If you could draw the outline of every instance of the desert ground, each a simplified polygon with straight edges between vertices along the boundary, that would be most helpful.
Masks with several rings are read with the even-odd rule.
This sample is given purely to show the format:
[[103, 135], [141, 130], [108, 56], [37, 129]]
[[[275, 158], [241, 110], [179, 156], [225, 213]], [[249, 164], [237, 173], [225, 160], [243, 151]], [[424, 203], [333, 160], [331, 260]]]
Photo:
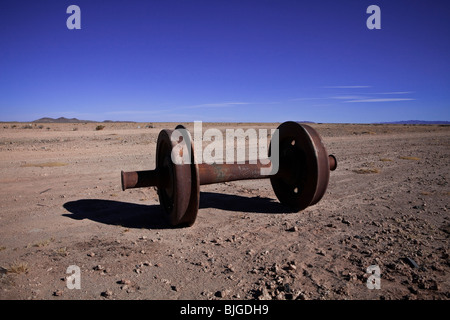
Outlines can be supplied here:
[[[161, 129], [173, 129], [178, 123], [103, 123], [103, 130], [95, 130], [99, 123], [0, 123], [0, 299], [38, 300], [65, 299], [188, 299], [197, 300], [220, 299], [314, 299], [338, 300], [351, 299], [435, 299], [446, 300], [450, 298], [449, 218], [450, 126], [414, 125], [311, 124], [320, 134], [328, 151], [338, 158], [338, 167], [331, 174], [327, 192], [319, 203], [297, 213], [290, 212], [278, 202], [268, 179], [239, 181], [201, 186], [199, 214], [193, 227], [171, 228], [165, 222], [155, 188], [121, 190], [120, 171], [155, 169], [156, 138]], [[276, 128], [279, 124], [209, 123], [202, 128]], [[67, 268], [74, 265], [80, 268], [80, 289], [69, 289]], [[369, 289], [367, 268], [374, 264], [380, 268], [379, 289]]]

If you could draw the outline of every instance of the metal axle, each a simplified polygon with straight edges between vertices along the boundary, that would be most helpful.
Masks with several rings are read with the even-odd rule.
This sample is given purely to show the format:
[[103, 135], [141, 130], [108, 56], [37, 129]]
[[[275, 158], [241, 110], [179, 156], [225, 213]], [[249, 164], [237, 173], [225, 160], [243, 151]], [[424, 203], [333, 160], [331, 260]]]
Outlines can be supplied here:
[[[272, 163], [268, 159], [263, 161], [259, 160], [255, 163], [229, 164], [199, 164], [198, 167], [200, 181], [200, 185], [205, 185], [225, 182], [255, 179], [267, 179], [273, 177], [282, 178], [289, 174], [289, 172], [280, 170], [274, 175], [261, 175], [261, 169], [270, 167]], [[168, 179], [167, 175], [165, 176], [163, 171], [155, 169], [156, 170], [133, 171], [127, 172], [121, 171], [122, 190], [146, 187], [164, 187], [164, 182]], [[330, 171], [334, 171], [338, 165], [334, 155], [328, 155]]]
[[[328, 154], [318, 133], [310, 126], [289, 121], [281, 124], [278, 128], [278, 170], [275, 174], [267, 175], [261, 172], [270, 170], [272, 164], [269, 159], [259, 160], [254, 163], [249, 162], [229, 164], [196, 164], [192, 141], [186, 144], [191, 146], [190, 161], [181, 161], [181, 164], [175, 164], [172, 160], [172, 152], [178, 143], [171, 139], [173, 132], [180, 129], [186, 130], [183, 126], [178, 126], [173, 130], [162, 130], [158, 137], [156, 149], [156, 168], [152, 170], [121, 172], [121, 184], [123, 190], [134, 188], [149, 187], [157, 187], [160, 204], [164, 208], [169, 223], [173, 226], [191, 226], [195, 221], [199, 207], [200, 185], [251, 179], [270, 179], [275, 195], [282, 204], [294, 211], [300, 211], [318, 202], [324, 195], [329, 181], [330, 171], [336, 170], [337, 162], [335, 157]], [[190, 134], [185, 134], [182, 139], [190, 140]], [[174, 155], [182, 157], [182, 152], [178, 151]]]

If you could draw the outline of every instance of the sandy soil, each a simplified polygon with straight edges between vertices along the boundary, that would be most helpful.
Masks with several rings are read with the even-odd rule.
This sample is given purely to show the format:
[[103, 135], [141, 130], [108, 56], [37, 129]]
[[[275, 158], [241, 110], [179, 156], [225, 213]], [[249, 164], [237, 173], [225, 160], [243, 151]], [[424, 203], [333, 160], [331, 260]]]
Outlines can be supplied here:
[[[278, 203], [268, 180], [250, 180], [202, 186], [198, 219], [192, 227], [172, 229], [165, 224], [154, 188], [120, 191], [120, 171], [154, 169], [156, 138], [162, 128], [174, 129], [175, 124], [156, 123], [149, 129], [146, 123], [107, 123], [102, 131], [95, 130], [96, 124], [44, 124], [2, 123], [0, 127], [0, 267], [0, 299], [446, 299], [450, 299], [449, 216], [450, 126], [367, 125], [314, 124], [329, 151], [338, 157], [338, 169], [331, 173], [331, 180], [324, 198], [316, 205], [298, 213], [290, 213]], [[77, 265], [81, 272], [81, 289], [68, 289], [66, 268]], [[380, 289], [369, 290], [366, 285], [369, 265], [380, 266]], [[220, 129], [254, 126], [249, 124], [217, 124]], [[276, 128], [277, 124], [259, 124], [260, 128]]]

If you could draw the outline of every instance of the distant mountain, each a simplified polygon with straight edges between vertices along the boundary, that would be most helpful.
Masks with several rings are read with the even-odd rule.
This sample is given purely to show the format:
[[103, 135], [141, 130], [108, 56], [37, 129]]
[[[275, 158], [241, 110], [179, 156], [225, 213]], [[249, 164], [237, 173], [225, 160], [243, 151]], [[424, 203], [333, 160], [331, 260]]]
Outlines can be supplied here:
[[93, 122], [95, 121], [85, 120], [81, 120], [74, 118], [68, 118], [62, 117], [55, 119], [47, 117], [44, 117], [37, 120], [33, 121], [33, 123], [78, 123]]
[[123, 121], [117, 120], [119, 121], [108, 120], [104, 120], [103, 123], [135, 123], [135, 121]]
[[[56, 119], [48, 117], [44, 117], [37, 120], [31, 121], [34, 123], [94, 123], [99, 121], [85, 120], [80, 120], [76, 118], [69, 118], [61, 117]], [[132, 121], [119, 121], [105, 120], [104, 123], [121, 123], [134, 122]]]
[[433, 121], [415, 120], [408, 120], [404, 121], [386, 122], [381, 122], [381, 124], [412, 124], [438, 125], [450, 125], [450, 121]]

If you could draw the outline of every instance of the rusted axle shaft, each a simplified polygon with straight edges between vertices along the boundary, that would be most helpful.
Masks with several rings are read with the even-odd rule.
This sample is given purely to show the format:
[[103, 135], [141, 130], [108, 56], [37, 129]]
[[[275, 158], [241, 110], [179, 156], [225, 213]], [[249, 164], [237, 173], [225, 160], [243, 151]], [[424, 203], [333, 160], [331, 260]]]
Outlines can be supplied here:
[[[200, 181], [200, 185], [203, 185], [242, 180], [257, 179], [266, 179], [273, 176], [279, 178], [286, 178], [291, 173], [284, 170], [279, 170], [275, 175], [265, 175], [261, 174], [261, 170], [265, 168], [270, 168], [271, 163], [268, 159], [263, 161], [259, 160], [255, 163], [229, 164], [199, 164], [198, 167]], [[165, 175], [164, 170], [156, 170], [133, 171], [127, 172], [121, 171], [122, 190], [145, 187], [163, 187], [165, 182], [169, 178], [167, 174]], [[329, 155], [329, 170], [334, 171], [337, 165], [336, 159], [333, 155]]]
[[[156, 166], [155, 170], [121, 172], [121, 182], [123, 190], [143, 187], [156, 187], [160, 203], [164, 209], [169, 223], [173, 226], [192, 225], [195, 221], [199, 207], [200, 185], [250, 179], [262, 179], [269, 178], [275, 194], [279, 201], [293, 211], [300, 211], [318, 202], [325, 193], [329, 181], [330, 171], [336, 170], [337, 162], [335, 157], [328, 154], [318, 133], [310, 126], [289, 121], [281, 124], [277, 129], [279, 137], [277, 143], [280, 149], [273, 147], [278, 154], [277, 163], [267, 160], [260, 160], [255, 163], [215, 164], [196, 164], [194, 150], [190, 135], [186, 134], [184, 127], [178, 126], [173, 130], [162, 130], [158, 136], [156, 148]], [[183, 140], [191, 146], [190, 161], [185, 161], [180, 150], [174, 148]], [[172, 138], [173, 133], [181, 133], [179, 142], [175, 142]], [[181, 164], [175, 164], [171, 157], [182, 158]], [[275, 174], [265, 174], [271, 172], [273, 166]], [[270, 156], [272, 148], [272, 140], [269, 149]]]

